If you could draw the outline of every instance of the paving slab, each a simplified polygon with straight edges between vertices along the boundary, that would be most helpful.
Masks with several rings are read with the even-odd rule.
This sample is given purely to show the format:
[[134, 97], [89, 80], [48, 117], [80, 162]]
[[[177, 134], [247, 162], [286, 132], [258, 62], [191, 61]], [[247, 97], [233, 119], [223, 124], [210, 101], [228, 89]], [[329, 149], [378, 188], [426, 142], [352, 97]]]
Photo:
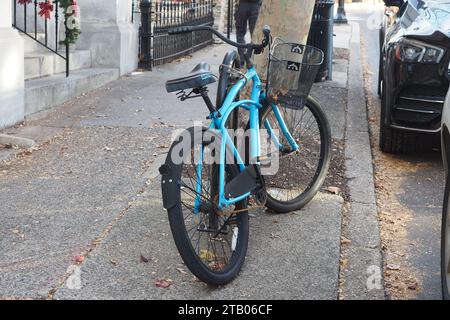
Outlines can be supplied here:
[[29, 155], [19, 158], [0, 168], [0, 201], [2, 205], [0, 211], [0, 232], [2, 236], [0, 240], [0, 296], [19, 296], [46, 297], [48, 293], [61, 279], [74, 257], [88, 249], [91, 243], [118, 214], [126, 208], [127, 204], [143, 185], [145, 180], [141, 176], [145, 170], [146, 160], [151, 159], [156, 147], [151, 132], [126, 128], [113, 129], [97, 128], [89, 128], [65, 133], [63, 137], [50, 145]]
[[[257, 211], [251, 221], [250, 241], [247, 259], [242, 271], [233, 283], [222, 288], [214, 289], [196, 281], [183, 264], [171, 236], [166, 213], [161, 206], [156, 185], [151, 186], [140, 198], [97, 249], [86, 259], [81, 268], [81, 288], [76, 290], [64, 286], [56, 293], [55, 298], [60, 299], [219, 299], [337, 299], [337, 292], [339, 268], [341, 211], [343, 200], [337, 196], [321, 194], [302, 211], [282, 216]], [[168, 289], [160, 289], [155, 286], [156, 279], [172, 279], [174, 284]], [[147, 263], [143, 263], [140, 258], [141, 254], [151, 260]], [[271, 234], [277, 235], [276, 239], [271, 238]]]

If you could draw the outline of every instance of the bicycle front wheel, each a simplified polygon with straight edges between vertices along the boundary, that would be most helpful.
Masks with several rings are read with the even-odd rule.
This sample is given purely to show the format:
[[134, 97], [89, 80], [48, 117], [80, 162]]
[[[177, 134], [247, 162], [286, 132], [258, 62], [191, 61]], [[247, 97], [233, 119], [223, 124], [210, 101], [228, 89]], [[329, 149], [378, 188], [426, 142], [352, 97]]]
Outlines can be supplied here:
[[302, 109], [287, 108], [280, 103], [279, 108], [281, 114], [288, 129], [300, 148], [297, 152], [293, 152], [287, 140], [283, 135], [280, 127], [271, 107], [267, 107], [263, 110], [261, 118], [261, 126], [264, 127], [266, 119], [272, 128], [280, 133], [279, 141], [282, 146], [279, 156], [278, 171], [264, 175], [268, 197], [266, 206], [277, 213], [286, 213], [299, 210], [311, 201], [320, 189], [327, 175], [331, 159], [331, 130], [327, 119], [318, 102], [309, 96], [305, 105]]
[[[244, 262], [247, 250], [249, 234], [249, 223], [246, 201], [242, 201], [231, 207], [219, 211], [217, 204], [218, 200], [219, 170], [217, 151], [220, 144], [220, 138], [216, 133], [200, 128], [192, 128], [185, 131], [173, 144], [166, 161], [166, 168], [171, 171], [163, 176], [163, 199], [166, 199], [170, 226], [175, 243], [180, 254], [186, 265], [193, 274], [202, 281], [210, 285], [223, 285], [229, 283], [236, 277]], [[227, 160], [225, 167], [226, 181], [232, 180], [239, 172], [238, 166]], [[168, 187], [167, 183], [175, 183], [175, 187]], [[227, 151], [228, 156], [233, 155], [232, 151]]]

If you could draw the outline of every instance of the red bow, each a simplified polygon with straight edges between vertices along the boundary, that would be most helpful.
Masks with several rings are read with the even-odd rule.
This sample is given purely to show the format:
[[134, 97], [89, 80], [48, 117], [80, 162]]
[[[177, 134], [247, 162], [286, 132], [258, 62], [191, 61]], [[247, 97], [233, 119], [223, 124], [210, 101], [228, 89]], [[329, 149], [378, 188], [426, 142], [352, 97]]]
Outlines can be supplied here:
[[[40, 2], [39, 5], [40, 8], [39, 15], [45, 18], [46, 19], [51, 19], [51, 14], [53, 11], [53, 5], [51, 1], [47, 2]], [[28, 0], [24, 0], [26, 1]]]

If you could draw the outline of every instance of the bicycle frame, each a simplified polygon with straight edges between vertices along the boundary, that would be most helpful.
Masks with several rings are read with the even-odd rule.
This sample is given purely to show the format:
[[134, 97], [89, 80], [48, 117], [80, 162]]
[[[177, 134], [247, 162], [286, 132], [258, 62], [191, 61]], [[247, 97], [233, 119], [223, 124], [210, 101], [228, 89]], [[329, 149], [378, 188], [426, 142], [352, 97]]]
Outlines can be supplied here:
[[[255, 159], [257, 165], [261, 165], [259, 161], [261, 154], [259, 112], [263, 107], [261, 103], [265, 96], [263, 89], [263, 84], [260, 79], [255, 68], [251, 67], [242, 79], [239, 80], [231, 89], [218, 112], [211, 115], [212, 120], [209, 129], [219, 131], [222, 138], [220, 142], [219, 185], [219, 200], [218, 205], [219, 209], [226, 208], [249, 197], [251, 192], [232, 198], [227, 198], [225, 194], [225, 174], [226, 154], [227, 146], [232, 151], [239, 167], [242, 172], [246, 167], [244, 162], [229, 134], [226, 124], [233, 111], [238, 108], [243, 108], [249, 112], [250, 140], [250, 159]], [[276, 104], [271, 104], [272, 110], [283, 134], [294, 152], [300, 148], [289, 131]], [[198, 214], [201, 202], [202, 184], [201, 180], [203, 165], [203, 150], [200, 150], [201, 154], [197, 168], [197, 196], [195, 200], [194, 212]], [[235, 101], [235, 99], [239, 93], [251, 80], [252, 84], [251, 98], [247, 100]], [[264, 125], [270, 137], [277, 147], [281, 149], [282, 146], [278, 140], [268, 120], [266, 120]]]

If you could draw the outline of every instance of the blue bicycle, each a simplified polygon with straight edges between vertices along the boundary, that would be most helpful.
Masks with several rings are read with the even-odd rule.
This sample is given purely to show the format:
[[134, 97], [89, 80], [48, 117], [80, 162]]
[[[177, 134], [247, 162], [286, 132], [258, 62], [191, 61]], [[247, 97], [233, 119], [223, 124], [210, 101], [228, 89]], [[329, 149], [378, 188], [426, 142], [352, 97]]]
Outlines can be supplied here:
[[[276, 213], [285, 213], [299, 210], [311, 200], [321, 188], [329, 168], [331, 153], [331, 137], [329, 124], [318, 103], [308, 95], [314, 79], [323, 60], [323, 53], [315, 48], [271, 38], [269, 26], [263, 29], [264, 39], [261, 44], [239, 44], [228, 39], [210, 27], [182, 27], [169, 30], [170, 34], [204, 31], [211, 32], [228, 44], [246, 50], [245, 61], [248, 69], [245, 74], [235, 67], [241, 65], [235, 50], [228, 53], [221, 68], [216, 108], [209, 97], [207, 86], [217, 81], [208, 64], [202, 62], [188, 76], [166, 82], [167, 92], [178, 92], [182, 101], [196, 97], [202, 97], [210, 112], [210, 127], [193, 127], [186, 130], [177, 138], [171, 147], [165, 163], [161, 168], [163, 203], [168, 212], [171, 230], [178, 250], [187, 267], [202, 281], [211, 285], [223, 285], [232, 281], [238, 274], [244, 262], [247, 251], [249, 236], [249, 209], [266, 207]], [[252, 61], [253, 54], [261, 54], [269, 45], [270, 49], [266, 81], [261, 80]], [[248, 113], [248, 120], [239, 116], [239, 110]], [[245, 94], [244, 89], [248, 84], [251, 91]]]

